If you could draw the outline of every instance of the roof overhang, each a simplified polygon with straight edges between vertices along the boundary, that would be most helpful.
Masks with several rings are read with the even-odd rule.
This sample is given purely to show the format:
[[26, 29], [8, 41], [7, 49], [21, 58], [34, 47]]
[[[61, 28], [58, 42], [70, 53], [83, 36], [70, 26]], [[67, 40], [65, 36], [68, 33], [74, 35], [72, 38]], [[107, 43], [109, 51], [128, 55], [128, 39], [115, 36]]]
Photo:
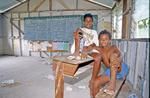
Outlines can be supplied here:
[[26, 1], [28, 0], [3, 0], [2, 2], [1, 0], [0, 13], [0, 14], [5, 13], [5, 12], [10, 10], [11, 9], [12, 9], [21, 4], [25, 2]]

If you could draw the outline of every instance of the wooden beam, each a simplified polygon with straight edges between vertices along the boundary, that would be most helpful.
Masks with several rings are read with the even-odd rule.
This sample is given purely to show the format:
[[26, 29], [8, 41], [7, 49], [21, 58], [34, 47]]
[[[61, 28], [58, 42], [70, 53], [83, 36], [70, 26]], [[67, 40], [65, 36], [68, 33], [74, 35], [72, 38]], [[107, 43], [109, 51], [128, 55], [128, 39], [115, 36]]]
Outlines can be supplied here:
[[64, 8], [69, 9], [70, 9], [66, 3], [62, 0], [57, 0]]
[[78, 9], [78, 0], [76, 0], [76, 9]]
[[27, 6], [28, 18], [30, 15], [30, 0], [28, 0], [27, 2]]
[[51, 12], [52, 8], [52, 0], [49, 0], [49, 9]]
[[[103, 8], [105, 9], [64, 9], [52, 10], [49, 12], [54, 12], [57, 11], [55, 12], [59, 11], [57, 12], [64, 11], [98, 11], [105, 10], [103, 11], [107, 10], [105, 11], [109, 10], [110, 12], [110, 9]], [[48, 10], [43, 10], [41, 11], [30, 11], [30, 13], [35, 12], [48, 12], [50, 11]], [[15, 13], [28, 13], [25, 11], [18, 11], [16, 12], [12, 12]]]
[[[24, 32], [14, 23], [13, 22], [11, 18], [10, 21], [11, 25], [13, 25], [16, 29], [20, 30], [20, 31], [24, 36]], [[6, 19], [10, 19], [5, 15], [3, 13], [3, 15]]]
[[47, 0], [41, 0], [35, 7], [32, 11], [37, 11], [37, 9]]

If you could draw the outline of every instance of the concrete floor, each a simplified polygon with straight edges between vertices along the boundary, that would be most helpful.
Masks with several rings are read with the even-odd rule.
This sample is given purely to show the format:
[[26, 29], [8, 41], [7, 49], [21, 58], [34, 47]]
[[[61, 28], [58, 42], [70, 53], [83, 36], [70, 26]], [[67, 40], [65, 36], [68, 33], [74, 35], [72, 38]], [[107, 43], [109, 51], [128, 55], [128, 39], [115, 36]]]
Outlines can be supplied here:
[[[44, 58], [36, 57], [23, 57], [5, 56], [1, 56], [0, 59], [0, 82], [2, 82], [5, 80], [14, 80], [14, 85], [11, 85], [0, 87], [0, 98], [55, 98], [54, 95], [54, 82], [53, 77], [50, 77], [53, 75], [50, 64], [48, 64], [48, 59]], [[88, 76], [74, 84], [70, 85], [72, 84], [65, 83], [64, 94], [64, 98], [90, 98], [88, 85], [88, 81], [89, 81], [91, 76], [90, 75]], [[130, 84], [127, 82], [123, 87], [121, 92], [118, 96], [118, 98], [127, 98], [130, 89]]]

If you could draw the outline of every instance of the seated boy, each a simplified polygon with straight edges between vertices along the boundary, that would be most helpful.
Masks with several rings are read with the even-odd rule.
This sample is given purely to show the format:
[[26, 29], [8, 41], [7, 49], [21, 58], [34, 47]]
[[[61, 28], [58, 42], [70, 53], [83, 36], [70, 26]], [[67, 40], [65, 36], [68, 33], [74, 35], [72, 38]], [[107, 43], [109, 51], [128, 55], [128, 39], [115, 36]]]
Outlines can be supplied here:
[[84, 15], [83, 24], [83, 28], [78, 28], [74, 33], [74, 40], [73, 44], [71, 48], [71, 53], [77, 56], [78, 54], [79, 56], [80, 51], [81, 53], [84, 46], [87, 48], [92, 48], [93, 46], [97, 46], [99, 45], [98, 40], [98, 35], [96, 31], [92, 29], [93, 25], [93, 18], [92, 14], [89, 13]]
[[[80, 52], [82, 52], [83, 47], [87, 49], [85, 50], [93, 49], [94, 46], [98, 46], [99, 45], [98, 40], [98, 36], [97, 31], [96, 31], [92, 29], [93, 25], [93, 15], [89, 13], [88, 13], [84, 15], [83, 24], [83, 28], [78, 28], [74, 33], [74, 40], [73, 44], [71, 48], [71, 53], [75, 55], [75, 56], [79, 56], [80, 54]], [[52, 67], [54, 72], [56, 70], [57, 64], [53, 62]], [[83, 58], [86, 58], [87, 55], [82, 55]]]
[[[114, 94], [116, 85], [116, 79], [126, 78], [124, 77], [128, 74], [128, 69], [126, 65], [121, 63], [121, 54], [119, 50], [115, 45], [111, 45], [111, 35], [108, 31], [104, 30], [99, 33], [99, 46], [93, 48], [99, 51], [99, 56], [97, 60], [96, 58], [96, 64], [94, 64], [93, 68], [92, 77], [90, 81], [89, 88], [90, 86], [90, 93], [93, 98], [95, 98], [96, 94], [98, 93], [100, 88], [105, 84], [108, 83], [107, 87], [106, 85], [103, 91], [108, 94]], [[99, 72], [101, 67], [101, 63], [102, 63], [108, 68], [105, 73], [104, 75], [99, 75]]]

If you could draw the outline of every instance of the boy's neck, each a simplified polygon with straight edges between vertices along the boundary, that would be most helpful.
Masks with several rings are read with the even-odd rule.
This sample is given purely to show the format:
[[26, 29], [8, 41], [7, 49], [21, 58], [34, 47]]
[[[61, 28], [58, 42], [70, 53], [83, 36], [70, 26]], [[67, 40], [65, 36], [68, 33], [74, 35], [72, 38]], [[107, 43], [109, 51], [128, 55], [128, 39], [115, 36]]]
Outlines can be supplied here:
[[106, 45], [108, 46], [101, 46], [101, 48], [105, 49], [109, 49], [110, 47], [110, 45]]
[[91, 29], [93, 29], [91, 27], [89, 28], [85, 26], [84, 27], [84, 28]]

